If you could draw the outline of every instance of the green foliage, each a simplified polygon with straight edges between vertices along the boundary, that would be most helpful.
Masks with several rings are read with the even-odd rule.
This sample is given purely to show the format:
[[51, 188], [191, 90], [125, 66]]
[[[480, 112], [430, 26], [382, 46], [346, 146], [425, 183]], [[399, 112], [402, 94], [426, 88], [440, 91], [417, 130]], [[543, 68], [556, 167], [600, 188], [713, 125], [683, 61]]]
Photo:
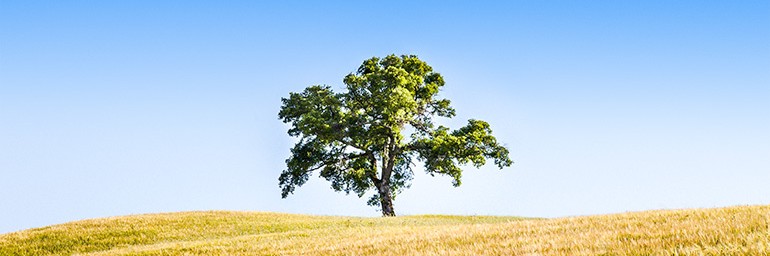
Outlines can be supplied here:
[[[512, 165], [507, 149], [499, 144], [493, 135], [488, 123], [477, 120], [470, 120], [467, 126], [451, 132], [444, 126], [434, 127], [433, 117], [452, 117], [456, 114], [448, 99], [437, 98], [438, 93], [445, 83], [443, 77], [414, 55], [390, 56], [381, 59], [376, 57], [364, 61], [355, 73], [345, 76], [346, 93], [335, 93], [328, 85], [312, 85], [299, 93], [290, 93], [289, 98], [283, 98], [279, 116], [282, 121], [290, 124], [289, 135], [299, 137], [299, 141], [291, 151], [291, 157], [286, 160], [287, 168], [279, 177], [279, 184], [284, 198], [306, 182], [312, 172], [320, 170], [320, 176], [330, 181], [332, 189], [362, 196], [371, 189], [379, 190], [368, 203], [378, 205], [408, 187], [412, 178], [413, 160], [423, 161], [427, 172], [431, 174], [443, 174], [453, 177], [455, 186], [460, 185], [462, 170], [459, 165], [470, 164], [478, 168], [485, 163], [487, 158], [492, 158], [497, 166], [501, 168]], [[414, 131], [405, 137], [407, 131]]]
[[496, 138], [491, 135], [491, 130], [487, 122], [476, 120], [469, 120], [468, 125], [450, 133], [448, 128], [441, 126], [429, 137], [424, 137], [414, 142], [413, 148], [418, 152], [419, 158], [425, 162], [426, 171], [432, 175], [436, 173], [448, 175], [453, 178], [453, 185], [458, 186], [461, 184], [462, 169], [457, 166], [457, 163], [462, 164], [470, 163], [477, 168], [480, 167], [486, 163], [486, 158], [493, 158], [497, 166], [501, 168], [512, 165], [512, 161], [508, 157], [508, 150], [497, 143]]

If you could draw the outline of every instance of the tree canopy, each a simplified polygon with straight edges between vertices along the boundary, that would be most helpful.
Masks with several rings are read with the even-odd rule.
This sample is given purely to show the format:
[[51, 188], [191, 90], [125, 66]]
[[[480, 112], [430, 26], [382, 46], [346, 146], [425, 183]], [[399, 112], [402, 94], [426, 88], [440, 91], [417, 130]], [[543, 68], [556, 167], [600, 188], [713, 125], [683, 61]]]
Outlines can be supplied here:
[[331, 182], [331, 188], [362, 197], [372, 190], [376, 191], [367, 204], [381, 207], [383, 216], [395, 216], [392, 200], [404, 189], [410, 187], [415, 163], [422, 162], [426, 172], [432, 175], [438, 174], [452, 176], [454, 186], [460, 186], [463, 171], [460, 166], [470, 164], [478, 168], [485, 164], [489, 158], [500, 168], [510, 166], [509, 151], [497, 142], [488, 123], [480, 120], [469, 120], [467, 125], [456, 130], [434, 125], [434, 117], [451, 118], [456, 114], [448, 99], [439, 98], [438, 93], [445, 83], [443, 77], [415, 55], [390, 55], [383, 58], [374, 57], [364, 61], [355, 73], [348, 74], [343, 80], [347, 91], [337, 94], [328, 85], [313, 85], [298, 93], [292, 92], [287, 99], [283, 97], [279, 117], [282, 121], [291, 125], [288, 135], [300, 138], [286, 161], [287, 169], [278, 177], [283, 199], [307, 182], [312, 173], [318, 171], [322, 177]]

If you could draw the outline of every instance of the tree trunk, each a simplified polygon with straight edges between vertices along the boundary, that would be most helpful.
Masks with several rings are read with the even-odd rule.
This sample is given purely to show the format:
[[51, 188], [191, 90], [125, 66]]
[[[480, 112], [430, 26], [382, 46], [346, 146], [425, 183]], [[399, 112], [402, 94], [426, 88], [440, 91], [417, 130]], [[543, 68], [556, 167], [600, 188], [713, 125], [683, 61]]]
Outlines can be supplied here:
[[390, 179], [391, 175], [397, 155], [394, 135], [391, 134], [388, 138], [388, 142], [383, 153], [382, 174], [380, 181], [381, 182], [378, 187], [383, 217], [390, 217], [395, 216], [395, 212], [393, 208], [392, 198], [390, 186]]
[[382, 209], [382, 213], [383, 217], [390, 217], [395, 216], [395, 212], [393, 206], [390, 188], [388, 183], [387, 182], [383, 182], [381, 186], [378, 188], [380, 197], [380, 202]]

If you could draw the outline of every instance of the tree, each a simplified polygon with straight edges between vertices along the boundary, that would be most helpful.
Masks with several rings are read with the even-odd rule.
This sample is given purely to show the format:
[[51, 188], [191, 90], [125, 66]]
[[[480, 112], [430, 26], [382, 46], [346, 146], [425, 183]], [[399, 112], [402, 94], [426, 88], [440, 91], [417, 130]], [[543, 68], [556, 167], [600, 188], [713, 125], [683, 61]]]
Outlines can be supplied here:
[[295, 188], [303, 185], [314, 171], [320, 171], [320, 176], [331, 182], [331, 188], [337, 191], [352, 192], [361, 197], [372, 189], [376, 191], [367, 203], [372, 206], [380, 206], [383, 216], [396, 216], [392, 202], [397, 194], [410, 186], [415, 161], [423, 162], [426, 172], [432, 176], [439, 174], [451, 176], [455, 187], [460, 185], [463, 170], [458, 165], [471, 164], [477, 168], [482, 167], [490, 157], [500, 169], [512, 165], [508, 155], [509, 151], [492, 136], [489, 124], [480, 120], [469, 120], [466, 126], [452, 132], [445, 126], [435, 126], [433, 120], [435, 116], [450, 118], [456, 114], [448, 99], [437, 99], [438, 92], [445, 83], [443, 77], [415, 55], [389, 56], [382, 59], [375, 57], [364, 61], [357, 71], [346, 76], [343, 81], [348, 92], [335, 93], [330, 86], [314, 84], [300, 93], [290, 93], [289, 98], [283, 98], [279, 116], [282, 121], [291, 125], [287, 133], [300, 139], [291, 150], [291, 156], [286, 160], [287, 168], [280, 174], [279, 181], [283, 199], [294, 192]]

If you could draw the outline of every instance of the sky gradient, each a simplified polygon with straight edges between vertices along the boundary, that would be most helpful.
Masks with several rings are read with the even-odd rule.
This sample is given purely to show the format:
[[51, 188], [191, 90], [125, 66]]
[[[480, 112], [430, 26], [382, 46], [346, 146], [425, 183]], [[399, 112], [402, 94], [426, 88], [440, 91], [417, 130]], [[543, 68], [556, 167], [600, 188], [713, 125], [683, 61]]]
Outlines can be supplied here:
[[371, 3], [320, 2], [258, 3], [251, 1], [208, 2], [200, 1], [131, 1], [107, 3], [88, 1], [1, 1], [0, 6], [0, 233], [88, 218], [145, 213], [197, 210], [254, 210], [326, 215], [378, 216], [376, 209], [365, 205], [366, 199], [331, 191], [328, 182], [315, 176], [287, 199], [281, 199], [277, 181], [294, 140], [286, 134], [287, 127], [276, 118], [281, 98], [314, 84], [328, 84], [341, 91], [343, 78], [369, 57], [391, 54], [416, 54], [444, 76], [446, 83], [441, 95], [452, 100], [458, 116], [442, 123], [456, 129], [472, 118], [488, 121], [498, 139], [509, 147], [514, 165], [501, 171], [490, 164], [478, 170], [467, 166], [461, 187], [453, 188], [449, 177], [428, 177], [418, 167], [413, 186], [395, 200], [396, 214], [456, 214], [555, 217], [659, 209], [770, 204], [770, 48], [770, 1], [585, 1], [530, 1], [465, 3], [438, 1]]

